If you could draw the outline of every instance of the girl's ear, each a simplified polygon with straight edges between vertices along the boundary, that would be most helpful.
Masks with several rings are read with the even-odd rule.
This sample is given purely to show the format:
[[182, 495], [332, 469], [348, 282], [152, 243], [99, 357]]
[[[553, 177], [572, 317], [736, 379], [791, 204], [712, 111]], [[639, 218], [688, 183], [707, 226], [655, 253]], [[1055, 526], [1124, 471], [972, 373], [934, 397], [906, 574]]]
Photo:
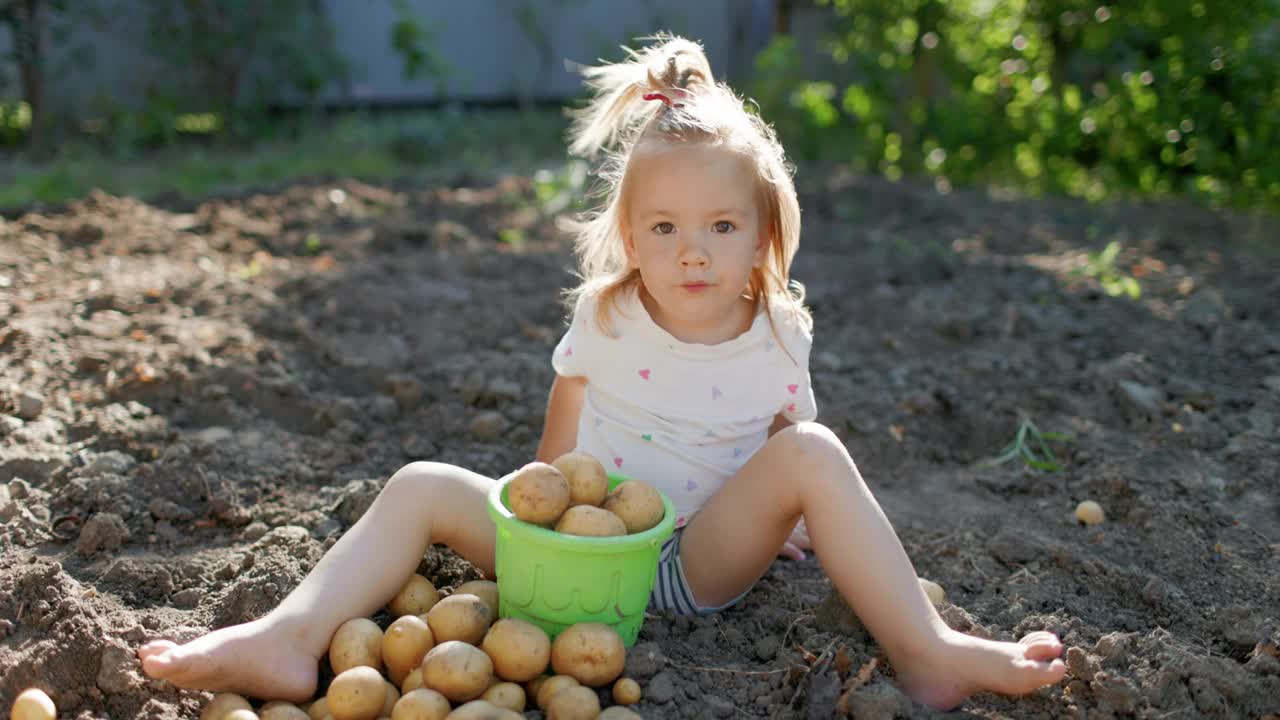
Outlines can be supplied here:
[[638, 255], [635, 248], [634, 239], [629, 223], [624, 221], [620, 223], [620, 233], [622, 237], [624, 250], [627, 261], [628, 270], [633, 270], [638, 269]]
[[772, 245], [772, 234], [766, 231], [760, 233], [753, 256], [753, 261], [752, 266], [755, 268], [761, 268], [766, 262], [769, 249]]

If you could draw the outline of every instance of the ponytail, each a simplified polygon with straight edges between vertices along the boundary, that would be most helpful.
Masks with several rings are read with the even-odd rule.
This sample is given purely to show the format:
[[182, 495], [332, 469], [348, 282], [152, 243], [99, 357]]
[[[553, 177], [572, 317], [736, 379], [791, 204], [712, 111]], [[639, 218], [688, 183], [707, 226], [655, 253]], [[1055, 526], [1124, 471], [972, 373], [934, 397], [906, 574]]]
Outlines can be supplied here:
[[[615, 148], [621, 140], [631, 137], [661, 113], [676, 110], [678, 104], [704, 90], [715, 86], [709, 63], [701, 46], [686, 39], [661, 34], [655, 37], [660, 43], [637, 50], [625, 48], [629, 58], [622, 62], [587, 68], [582, 72], [594, 96], [586, 107], [573, 113], [574, 121], [570, 136], [570, 152], [587, 157]], [[645, 100], [659, 95], [665, 102]]]

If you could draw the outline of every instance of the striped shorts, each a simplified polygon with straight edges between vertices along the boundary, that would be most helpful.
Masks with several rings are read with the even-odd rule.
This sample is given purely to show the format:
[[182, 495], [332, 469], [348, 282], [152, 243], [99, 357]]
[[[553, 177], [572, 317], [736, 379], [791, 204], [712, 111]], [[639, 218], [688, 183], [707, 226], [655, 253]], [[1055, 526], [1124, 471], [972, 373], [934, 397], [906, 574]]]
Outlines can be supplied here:
[[688, 616], [705, 616], [730, 608], [742, 600], [748, 590], [726, 603], [716, 606], [701, 606], [696, 602], [686, 579], [680, 556], [680, 542], [684, 529], [680, 527], [663, 543], [660, 552], [654, 588], [651, 593], [649, 608], [656, 610], [670, 610], [677, 615]]

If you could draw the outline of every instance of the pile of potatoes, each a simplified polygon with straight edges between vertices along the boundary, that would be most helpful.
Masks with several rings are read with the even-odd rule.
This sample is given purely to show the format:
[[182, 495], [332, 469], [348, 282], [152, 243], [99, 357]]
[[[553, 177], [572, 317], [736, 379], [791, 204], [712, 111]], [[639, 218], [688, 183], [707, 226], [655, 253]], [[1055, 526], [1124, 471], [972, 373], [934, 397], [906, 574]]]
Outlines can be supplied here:
[[[639, 702], [641, 689], [634, 679], [623, 677], [626, 647], [613, 627], [596, 623], [573, 624], [553, 641], [537, 626], [515, 618], [497, 619], [498, 587], [491, 581], [471, 581], [443, 598], [429, 580], [415, 573], [386, 607], [396, 618], [384, 631], [369, 618], [353, 618], [338, 628], [330, 642], [328, 659], [335, 675], [324, 696], [302, 706], [272, 700], [255, 711], [245, 698], [231, 693], [217, 694], [203, 710], [200, 720], [416, 720], [517, 720], [528, 705], [536, 704], [547, 720], [627, 720], [641, 717], [625, 706]], [[615, 705], [603, 710], [596, 688], [611, 686]]]
[[561, 456], [549, 464], [538, 462], [529, 463], [516, 472], [509, 482], [506, 500], [513, 514], [521, 521], [553, 529], [558, 532], [571, 535], [599, 537], [618, 536], [643, 532], [656, 526], [663, 518], [665, 510], [661, 495], [651, 486], [639, 480], [623, 481], [610, 493], [608, 477], [603, 465], [593, 457], [584, 453], [572, 452]]

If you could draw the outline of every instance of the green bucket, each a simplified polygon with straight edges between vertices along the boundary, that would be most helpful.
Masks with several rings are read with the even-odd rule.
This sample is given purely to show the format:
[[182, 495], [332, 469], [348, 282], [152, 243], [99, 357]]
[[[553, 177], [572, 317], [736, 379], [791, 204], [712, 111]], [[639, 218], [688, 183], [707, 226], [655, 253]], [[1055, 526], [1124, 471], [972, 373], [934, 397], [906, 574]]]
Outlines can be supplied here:
[[[636, 641], [655, 580], [660, 548], [674, 530], [675, 512], [670, 499], [660, 492], [666, 512], [660, 524], [646, 531], [619, 537], [592, 537], [570, 536], [518, 520], [507, 506], [507, 483], [496, 483], [488, 497], [488, 511], [496, 526], [495, 570], [499, 589], [499, 616], [526, 620], [544, 629], [552, 638], [573, 624], [587, 622], [613, 625], [628, 647]], [[610, 490], [629, 478], [609, 474]]]

